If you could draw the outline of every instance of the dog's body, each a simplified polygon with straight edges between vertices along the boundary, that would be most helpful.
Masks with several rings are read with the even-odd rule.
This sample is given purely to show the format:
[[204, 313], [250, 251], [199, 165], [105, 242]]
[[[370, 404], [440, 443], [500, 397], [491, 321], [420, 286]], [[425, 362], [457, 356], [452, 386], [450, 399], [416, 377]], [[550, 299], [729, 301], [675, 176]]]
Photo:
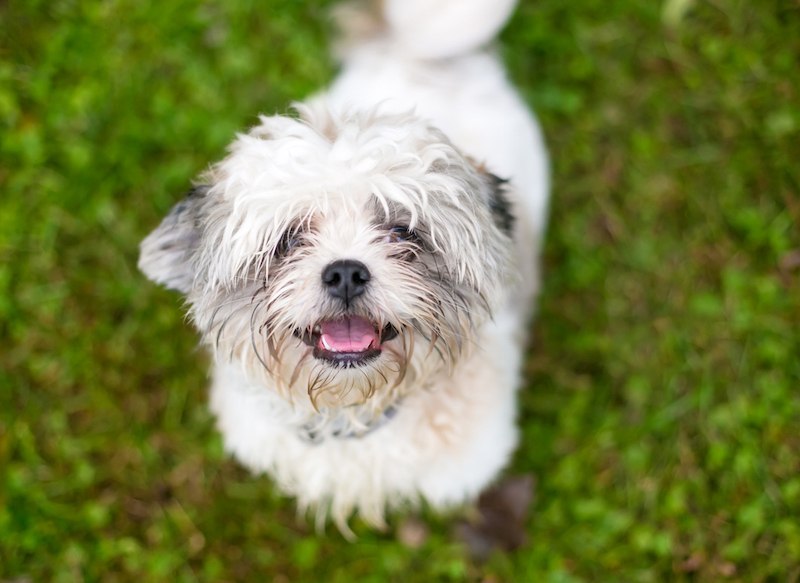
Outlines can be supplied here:
[[345, 526], [352, 511], [379, 526], [386, 510], [423, 499], [439, 509], [475, 497], [505, 465], [516, 443], [515, 398], [529, 318], [538, 282], [536, 263], [546, 215], [547, 185], [546, 158], [538, 128], [492, 53], [480, 48], [501, 27], [514, 2], [443, 0], [422, 28], [417, 17], [425, 2], [383, 2], [388, 30], [348, 47], [341, 74], [329, 90], [298, 107], [301, 119], [278, 116], [261, 119], [261, 124], [234, 142], [231, 152], [143, 243], [140, 265], [150, 278], [187, 294], [193, 319], [216, 358], [211, 400], [227, 448], [250, 469], [269, 472], [283, 490]]

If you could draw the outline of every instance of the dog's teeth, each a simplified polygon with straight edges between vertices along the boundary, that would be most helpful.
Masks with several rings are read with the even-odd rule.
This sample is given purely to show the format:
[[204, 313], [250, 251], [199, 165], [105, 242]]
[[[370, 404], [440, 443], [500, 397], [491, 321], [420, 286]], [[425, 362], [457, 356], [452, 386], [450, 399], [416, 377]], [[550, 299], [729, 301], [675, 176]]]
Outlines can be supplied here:
[[315, 325], [313, 329], [313, 333], [316, 334], [320, 334], [321, 332], [321, 326], [319, 325]]
[[323, 346], [326, 350], [331, 350], [331, 348], [327, 341], [326, 340], [325, 336], [322, 336], [321, 338], [321, 342]]

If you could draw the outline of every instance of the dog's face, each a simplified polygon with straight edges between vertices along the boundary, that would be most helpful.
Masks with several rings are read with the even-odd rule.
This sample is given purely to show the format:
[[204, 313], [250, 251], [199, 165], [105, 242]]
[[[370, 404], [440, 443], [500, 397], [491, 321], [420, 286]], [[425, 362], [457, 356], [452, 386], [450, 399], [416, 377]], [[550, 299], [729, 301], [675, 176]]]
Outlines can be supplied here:
[[376, 112], [336, 117], [321, 108], [300, 108], [300, 118], [262, 117], [259, 125], [233, 142], [228, 157], [215, 165], [142, 244], [140, 267], [151, 279], [186, 294], [192, 319], [219, 361], [238, 362], [250, 378], [264, 379], [285, 397], [328, 411], [373, 400], [377, 411], [396, 393], [436, 372], [449, 370], [472, 341], [473, 331], [491, 311], [506, 280], [510, 219], [500, 180], [478, 169], [456, 150], [442, 134], [412, 115], [382, 115]]

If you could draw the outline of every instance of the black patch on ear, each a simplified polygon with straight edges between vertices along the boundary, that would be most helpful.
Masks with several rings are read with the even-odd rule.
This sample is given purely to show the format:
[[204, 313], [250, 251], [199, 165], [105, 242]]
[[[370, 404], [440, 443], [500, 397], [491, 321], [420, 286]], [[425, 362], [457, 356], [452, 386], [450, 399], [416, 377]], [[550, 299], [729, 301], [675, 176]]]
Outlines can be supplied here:
[[511, 204], [507, 196], [507, 188], [508, 180], [500, 178], [493, 174], [487, 173], [490, 184], [490, 193], [489, 206], [496, 224], [504, 233], [510, 236], [512, 235], [515, 221], [511, 208]]
[[179, 220], [181, 215], [188, 209], [194, 208], [199, 199], [205, 196], [210, 187], [207, 185], [195, 185], [188, 191], [183, 200], [178, 203], [171, 209], [170, 214], [175, 220]]
[[159, 229], [165, 231], [162, 244], [160, 248], [165, 251], [179, 246], [186, 252], [194, 248], [199, 239], [200, 233], [198, 215], [201, 199], [205, 197], [209, 187], [205, 185], [199, 185], [191, 188], [182, 200], [174, 205], [162, 222]]
[[200, 218], [203, 200], [210, 187], [206, 185], [199, 185], [192, 188], [183, 200], [175, 205], [157, 228], [141, 243], [140, 250], [139, 267], [150, 279], [165, 286], [185, 293], [189, 291], [195, 276], [190, 265], [191, 257], [201, 238]]

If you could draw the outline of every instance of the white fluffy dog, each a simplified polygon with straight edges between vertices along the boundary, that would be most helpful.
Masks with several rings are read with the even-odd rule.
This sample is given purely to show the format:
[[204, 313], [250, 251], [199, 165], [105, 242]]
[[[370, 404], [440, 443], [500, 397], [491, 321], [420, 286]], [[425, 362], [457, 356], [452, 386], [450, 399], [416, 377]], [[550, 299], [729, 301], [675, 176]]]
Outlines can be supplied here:
[[186, 294], [190, 316], [215, 359], [211, 402], [227, 449], [251, 470], [268, 472], [304, 508], [315, 508], [321, 520], [330, 515], [343, 530], [354, 511], [376, 527], [383, 524], [385, 511], [424, 500], [439, 509], [473, 499], [504, 467], [515, 445], [515, 394], [538, 277], [536, 266], [546, 214], [547, 186], [546, 154], [536, 122], [507, 80], [497, 56], [485, 48], [513, 10], [513, 0], [384, 0], [373, 19], [368, 12], [342, 11], [351, 33], [343, 50], [343, 70], [329, 90], [295, 107], [296, 116], [262, 116], [258, 125], [233, 141], [227, 157], [213, 166], [141, 245], [140, 267], [150, 279]]

